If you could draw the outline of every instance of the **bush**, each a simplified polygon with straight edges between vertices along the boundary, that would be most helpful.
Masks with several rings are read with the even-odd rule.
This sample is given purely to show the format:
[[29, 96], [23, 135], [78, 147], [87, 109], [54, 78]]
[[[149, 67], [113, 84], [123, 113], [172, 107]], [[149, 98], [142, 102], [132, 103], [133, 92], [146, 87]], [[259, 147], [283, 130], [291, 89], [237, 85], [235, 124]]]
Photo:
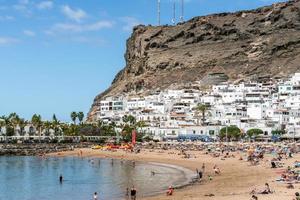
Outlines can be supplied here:
[[249, 129], [247, 132], [247, 136], [251, 137], [255, 137], [264, 133], [263, 132], [261, 129], [253, 128], [255, 129]]
[[272, 135], [283, 135], [285, 132], [282, 130], [274, 130], [270, 133], [272, 133]]
[[227, 130], [227, 135], [228, 139], [234, 139], [236, 140], [240, 138], [241, 136], [241, 131], [238, 127], [234, 126], [227, 126], [229, 127], [225, 127], [220, 130], [220, 134], [219, 137], [223, 140], [225, 137], [226, 139], [226, 128]]

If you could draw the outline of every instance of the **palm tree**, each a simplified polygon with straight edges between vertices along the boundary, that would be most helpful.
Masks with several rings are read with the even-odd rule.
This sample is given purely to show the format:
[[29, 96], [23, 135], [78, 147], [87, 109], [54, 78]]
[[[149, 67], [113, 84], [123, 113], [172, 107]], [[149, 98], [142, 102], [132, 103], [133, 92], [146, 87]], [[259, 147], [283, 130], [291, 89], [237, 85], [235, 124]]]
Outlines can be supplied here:
[[34, 126], [35, 126], [36, 130], [38, 130], [39, 136], [40, 138], [41, 134], [42, 123], [42, 119], [40, 115], [34, 114], [32, 117], [31, 121]]
[[78, 112], [77, 115], [78, 119], [80, 123], [81, 125], [84, 118], [84, 113], [82, 112]]
[[12, 126], [14, 134], [16, 133], [16, 129], [19, 124], [20, 120], [20, 117], [15, 113], [11, 113], [8, 118], [9, 118], [10, 123]]
[[52, 118], [52, 126], [54, 130], [54, 131], [56, 135], [57, 133], [58, 132], [60, 123], [55, 114], [54, 114]]
[[49, 131], [52, 127], [52, 123], [49, 121], [45, 121], [44, 123], [44, 127], [46, 131], [46, 136], [49, 136], [50, 135]]
[[2, 116], [0, 117], [2, 120], [1, 119], [2, 123], [2, 124], [5, 128], [6, 136], [12, 136], [14, 133], [14, 129], [12, 128], [12, 124], [10, 120], [10, 116], [16, 115], [14, 114], [12, 115], [11, 113], [11, 115], [7, 117], [8, 116]]
[[[198, 104], [195, 109], [196, 109], [197, 113], [198, 117], [199, 116], [199, 112], [201, 112], [202, 118], [202, 124], [203, 126], [205, 122], [205, 118], [206, 112], [208, 109], [206, 105], [204, 104]], [[197, 124], [199, 125], [199, 120], [197, 120]]]
[[78, 116], [77, 117], [77, 113], [73, 111], [73, 113], [72, 111], [70, 116], [74, 124], [76, 124], [76, 120]]
[[122, 118], [123, 122], [125, 122], [127, 124], [132, 125], [136, 123], [136, 120], [134, 116], [130, 115], [124, 115]]
[[2, 134], [2, 128], [5, 127], [6, 127], [6, 123], [5, 116], [1, 116], [3, 117], [0, 117], [0, 134]]
[[55, 114], [53, 114], [52, 120], [53, 122], [57, 122], [58, 120]]
[[21, 118], [18, 123], [20, 130], [20, 135], [23, 136], [25, 127], [27, 125], [27, 121], [25, 121], [25, 120]]

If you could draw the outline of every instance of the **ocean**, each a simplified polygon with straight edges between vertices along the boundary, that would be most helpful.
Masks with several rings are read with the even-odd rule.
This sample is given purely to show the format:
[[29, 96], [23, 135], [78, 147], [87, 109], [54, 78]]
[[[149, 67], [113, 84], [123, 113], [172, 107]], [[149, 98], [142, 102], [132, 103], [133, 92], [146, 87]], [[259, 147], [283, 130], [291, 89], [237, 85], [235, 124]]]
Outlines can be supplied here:
[[[0, 200], [81, 200], [92, 200], [94, 192], [98, 193], [99, 199], [104, 200], [113, 200], [126, 199], [126, 188], [130, 189], [133, 185], [136, 187], [139, 197], [154, 195], [165, 191], [170, 185], [177, 186], [190, 182], [192, 171], [173, 166], [154, 163], [149, 163], [126, 161], [108, 159], [68, 157], [61, 158], [51, 157], [44, 158], [34, 157], [24, 157], [4, 156], [0, 158]], [[59, 175], [62, 175], [64, 180], [61, 184], [59, 181]]]

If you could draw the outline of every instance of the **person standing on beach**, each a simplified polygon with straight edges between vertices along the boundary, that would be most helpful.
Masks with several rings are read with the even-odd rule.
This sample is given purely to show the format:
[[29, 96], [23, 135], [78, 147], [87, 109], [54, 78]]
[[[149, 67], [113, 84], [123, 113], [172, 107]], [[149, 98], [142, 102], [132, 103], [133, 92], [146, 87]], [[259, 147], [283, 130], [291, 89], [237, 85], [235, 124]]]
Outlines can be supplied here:
[[59, 181], [61, 185], [63, 181], [63, 176], [61, 175], [60, 174]]
[[129, 188], [127, 186], [126, 191], [126, 197], [130, 196], [129, 195]]
[[202, 170], [201, 172], [200, 170], [198, 174], [199, 175], [199, 179], [201, 182], [203, 175]]
[[136, 196], [137, 192], [134, 186], [131, 188], [131, 200], [136, 200]]

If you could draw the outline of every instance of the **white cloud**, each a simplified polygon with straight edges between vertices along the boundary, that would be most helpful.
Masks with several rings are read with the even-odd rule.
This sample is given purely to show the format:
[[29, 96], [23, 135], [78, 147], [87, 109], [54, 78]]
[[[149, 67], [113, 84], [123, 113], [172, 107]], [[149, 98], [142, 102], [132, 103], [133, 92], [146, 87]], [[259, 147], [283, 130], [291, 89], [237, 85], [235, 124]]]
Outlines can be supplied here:
[[7, 37], [0, 37], [0, 45], [8, 45], [11, 44], [16, 43], [20, 40], [15, 39], [17, 38]]
[[28, 16], [30, 16], [32, 13], [30, 7], [31, 9], [32, 4], [33, 3], [28, 0], [19, 0], [17, 4], [13, 5], [13, 9], [14, 9], [19, 12], [20, 12], [25, 15]]
[[86, 12], [80, 9], [73, 9], [67, 5], [64, 6], [63, 5], [61, 10], [64, 15], [70, 19], [75, 21], [77, 22], [81, 22], [84, 18], [88, 17], [87, 16]]
[[18, 11], [27, 11], [27, 6], [22, 4], [17, 4], [13, 6], [14, 9]]
[[29, 0], [19, 0], [19, 4], [23, 4], [24, 5], [29, 4]]
[[16, 19], [12, 16], [7, 15], [5, 16], [0, 16], [0, 21], [10, 21]]
[[35, 6], [40, 10], [51, 9], [53, 8], [53, 2], [51, 1], [43, 1], [39, 3]]
[[137, 19], [133, 17], [127, 17], [129, 16], [125, 17], [120, 18], [120, 19], [124, 24], [125, 25], [121, 28], [125, 31], [132, 31], [133, 27], [142, 23]]
[[25, 30], [23, 31], [24, 35], [31, 37], [37, 36], [36, 35], [36, 33], [30, 30]]
[[90, 44], [97, 45], [101, 45], [105, 44], [106, 41], [101, 38], [94, 37], [90, 37], [81, 36], [77, 37], [74, 37], [70, 38], [71, 43], [72, 42], [81, 43]]
[[112, 21], [108, 21], [102, 20], [104, 21], [100, 21], [90, 24], [80, 24], [64, 23], [60, 23], [53, 25], [51, 29], [46, 31], [46, 34], [53, 35], [56, 33], [76, 32], [86, 32], [97, 31], [106, 28], [112, 28], [114, 23]]
[[0, 6], [0, 10], [2, 11], [3, 10], [8, 10], [8, 6]]

